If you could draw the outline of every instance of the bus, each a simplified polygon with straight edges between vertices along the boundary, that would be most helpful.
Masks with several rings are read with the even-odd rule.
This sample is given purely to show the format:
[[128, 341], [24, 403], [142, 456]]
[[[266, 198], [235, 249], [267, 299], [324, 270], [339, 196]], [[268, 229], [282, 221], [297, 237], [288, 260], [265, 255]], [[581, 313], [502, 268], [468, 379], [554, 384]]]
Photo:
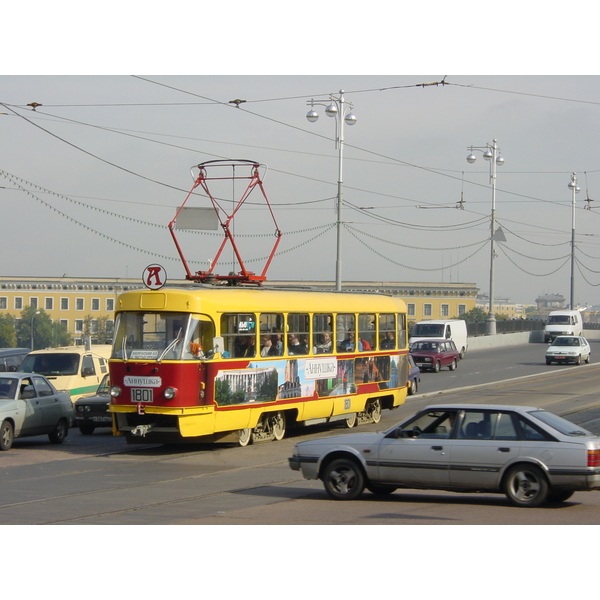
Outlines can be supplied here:
[[339, 421], [348, 428], [360, 422], [380, 422], [382, 409], [395, 409], [405, 401], [407, 392], [407, 315], [404, 300], [380, 293], [356, 293], [274, 289], [265, 287], [218, 286], [206, 285], [185, 289], [166, 288], [127, 291], [117, 298], [114, 339], [109, 365], [114, 435], [124, 435], [129, 443], [230, 442], [245, 446], [255, 441], [281, 440], [288, 428]]

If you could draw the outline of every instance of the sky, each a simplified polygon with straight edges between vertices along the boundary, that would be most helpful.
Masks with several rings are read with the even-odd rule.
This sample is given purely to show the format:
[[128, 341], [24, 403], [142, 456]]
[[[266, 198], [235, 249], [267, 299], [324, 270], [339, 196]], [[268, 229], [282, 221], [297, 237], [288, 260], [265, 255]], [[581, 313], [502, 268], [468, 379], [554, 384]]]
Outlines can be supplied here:
[[[5, 247], [23, 247], [18, 256], [3, 254], [0, 274], [17, 276], [138, 277], [151, 262], [163, 265], [172, 280], [186, 275], [167, 226], [191, 190], [199, 163], [228, 159], [257, 161], [273, 218], [259, 189], [255, 189], [231, 222], [247, 270], [261, 274], [279, 228], [283, 236], [266, 276], [272, 280], [335, 280], [336, 261], [336, 201], [340, 159], [335, 118], [328, 118], [323, 109], [344, 90], [345, 109], [356, 116], [356, 123], [343, 129], [341, 281], [458, 282], [475, 284], [482, 294], [489, 294], [492, 197], [489, 166], [482, 153], [495, 140], [505, 164], [496, 168], [495, 218], [507, 241], [497, 242], [494, 263], [495, 297], [532, 305], [541, 294], [561, 294], [570, 302], [572, 228], [575, 232], [575, 305], [600, 305], [600, 152], [600, 78], [581, 61], [573, 74], [559, 14], [543, 36], [521, 54], [518, 39], [523, 23], [510, 35], [497, 24], [498, 40], [476, 38], [465, 23], [456, 24], [454, 43], [445, 45], [434, 33], [443, 31], [443, 12], [428, 33], [426, 45], [415, 31], [397, 40], [398, 55], [377, 51], [390, 50], [371, 29], [373, 15], [360, 13], [352, 27], [351, 51], [337, 53], [335, 38], [320, 42], [319, 35], [327, 35], [327, 22], [315, 27], [314, 37], [302, 37], [301, 29], [270, 28], [258, 15], [237, 22], [228, 38], [235, 51], [224, 52], [223, 39], [212, 29], [212, 46], [200, 35], [218, 15], [211, 9], [196, 29], [166, 38], [143, 61], [126, 53], [121, 61], [123, 26], [101, 17], [100, 22], [114, 27], [115, 48], [103, 55], [91, 30], [87, 54], [66, 53], [66, 24], [59, 25], [54, 36], [47, 35], [32, 59], [25, 59], [0, 78], [0, 195]], [[223, 238], [219, 231], [176, 232], [192, 271], [208, 269]], [[215, 182], [212, 191], [228, 212], [241, 198], [247, 182]], [[213, 270], [220, 275], [240, 269], [228, 244]], [[187, 207], [211, 207], [207, 196], [194, 194], [187, 201]], [[305, 119], [312, 99], [320, 116], [314, 124]], [[574, 172], [580, 189], [574, 200], [568, 185]], [[175, 39], [170, 56], [185, 59], [165, 61], [167, 40]], [[68, 48], [83, 37], [82, 31], [71, 32]], [[356, 32], [366, 30], [374, 41], [370, 47]], [[485, 61], [489, 53], [512, 57], [508, 60]], [[422, 49], [420, 61], [401, 50]], [[205, 51], [189, 54], [196, 38]], [[473, 146], [477, 161], [470, 165], [466, 159]], [[223, 167], [209, 167], [208, 173], [224, 175]], [[164, 26], [184, 15], [167, 14]], [[144, 22], [146, 36], [155, 30]], [[550, 44], [550, 32], [561, 32]]]

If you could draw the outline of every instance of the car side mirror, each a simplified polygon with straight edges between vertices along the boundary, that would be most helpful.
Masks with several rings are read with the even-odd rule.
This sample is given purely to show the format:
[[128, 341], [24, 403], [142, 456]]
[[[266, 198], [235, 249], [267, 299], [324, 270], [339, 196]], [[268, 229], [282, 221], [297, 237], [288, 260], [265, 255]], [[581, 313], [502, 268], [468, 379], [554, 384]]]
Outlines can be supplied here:
[[35, 391], [33, 387], [34, 386], [28, 385], [22, 390], [20, 394], [20, 398], [24, 400], [27, 399], [31, 399], [35, 397]]
[[87, 367], [82, 370], [82, 376], [85, 377], [89, 376], [94, 375], [94, 371], [93, 368], [89, 367]]

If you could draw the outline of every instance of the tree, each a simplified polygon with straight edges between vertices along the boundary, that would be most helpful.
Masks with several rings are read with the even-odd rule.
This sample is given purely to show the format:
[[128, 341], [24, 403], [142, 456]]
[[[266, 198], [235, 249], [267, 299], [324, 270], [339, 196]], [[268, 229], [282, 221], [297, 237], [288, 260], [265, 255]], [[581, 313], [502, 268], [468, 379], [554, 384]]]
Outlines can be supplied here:
[[474, 307], [474, 308], [458, 317], [468, 322], [482, 322], [488, 320], [489, 313], [485, 309], [478, 307]]
[[32, 324], [33, 326], [33, 350], [50, 347], [65, 346], [72, 344], [72, 338], [68, 333], [65, 325], [59, 322], [54, 323], [49, 314], [42, 309], [37, 309], [31, 306], [27, 306], [21, 313], [21, 318], [16, 329], [16, 336], [21, 347], [32, 347]]
[[8, 314], [0, 315], [0, 347], [5, 348], [11, 348], [16, 347], [17, 339], [15, 329], [15, 318]]

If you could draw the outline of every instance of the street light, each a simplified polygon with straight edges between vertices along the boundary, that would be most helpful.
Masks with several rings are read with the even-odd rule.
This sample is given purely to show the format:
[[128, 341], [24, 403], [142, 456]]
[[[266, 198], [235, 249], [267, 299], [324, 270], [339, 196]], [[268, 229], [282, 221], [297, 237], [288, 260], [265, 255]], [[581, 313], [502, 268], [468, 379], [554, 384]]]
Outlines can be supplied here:
[[40, 311], [38, 310], [32, 315], [31, 320], [31, 349], [33, 352], [34, 348], [34, 334], [33, 325], [34, 317], [39, 314], [40, 314]]
[[492, 144], [487, 143], [485, 147], [474, 147], [472, 145], [469, 149], [471, 153], [467, 156], [467, 160], [471, 165], [476, 161], [476, 157], [473, 153], [474, 149], [483, 152], [483, 158], [490, 162], [490, 180], [492, 192], [492, 203], [491, 216], [490, 239], [491, 252], [490, 267], [489, 315], [486, 324], [486, 335], [496, 335], [496, 320], [494, 308], [494, 277], [495, 241], [504, 239], [502, 231], [496, 232], [495, 227], [496, 174], [496, 167], [504, 165], [504, 160], [500, 155], [500, 151], [497, 145], [497, 141], [495, 138]]
[[341, 246], [341, 242], [343, 183], [343, 161], [344, 123], [350, 126], [354, 125], [357, 120], [356, 116], [352, 113], [352, 105], [344, 100], [344, 91], [340, 89], [339, 96], [331, 94], [329, 104], [322, 102], [316, 102], [314, 99], [309, 102], [311, 108], [306, 117], [309, 122], [313, 123], [318, 120], [319, 115], [314, 109], [315, 105], [325, 106], [325, 113], [330, 117], [334, 117], [336, 122], [336, 147], [339, 152], [338, 179], [337, 202], [337, 239], [336, 262], [336, 290], [341, 292], [342, 265]]
[[577, 183], [576, 173], [572, 173], [571, 180], [568, 185], [568, 187], [572, 193], [572, 221], [571, 244], [571, 266], [570, 289], [570, 306], [571, 310], [575, 310], [574, 299], [574, 278], [575, 256], [575, 195], [581, 190]]

